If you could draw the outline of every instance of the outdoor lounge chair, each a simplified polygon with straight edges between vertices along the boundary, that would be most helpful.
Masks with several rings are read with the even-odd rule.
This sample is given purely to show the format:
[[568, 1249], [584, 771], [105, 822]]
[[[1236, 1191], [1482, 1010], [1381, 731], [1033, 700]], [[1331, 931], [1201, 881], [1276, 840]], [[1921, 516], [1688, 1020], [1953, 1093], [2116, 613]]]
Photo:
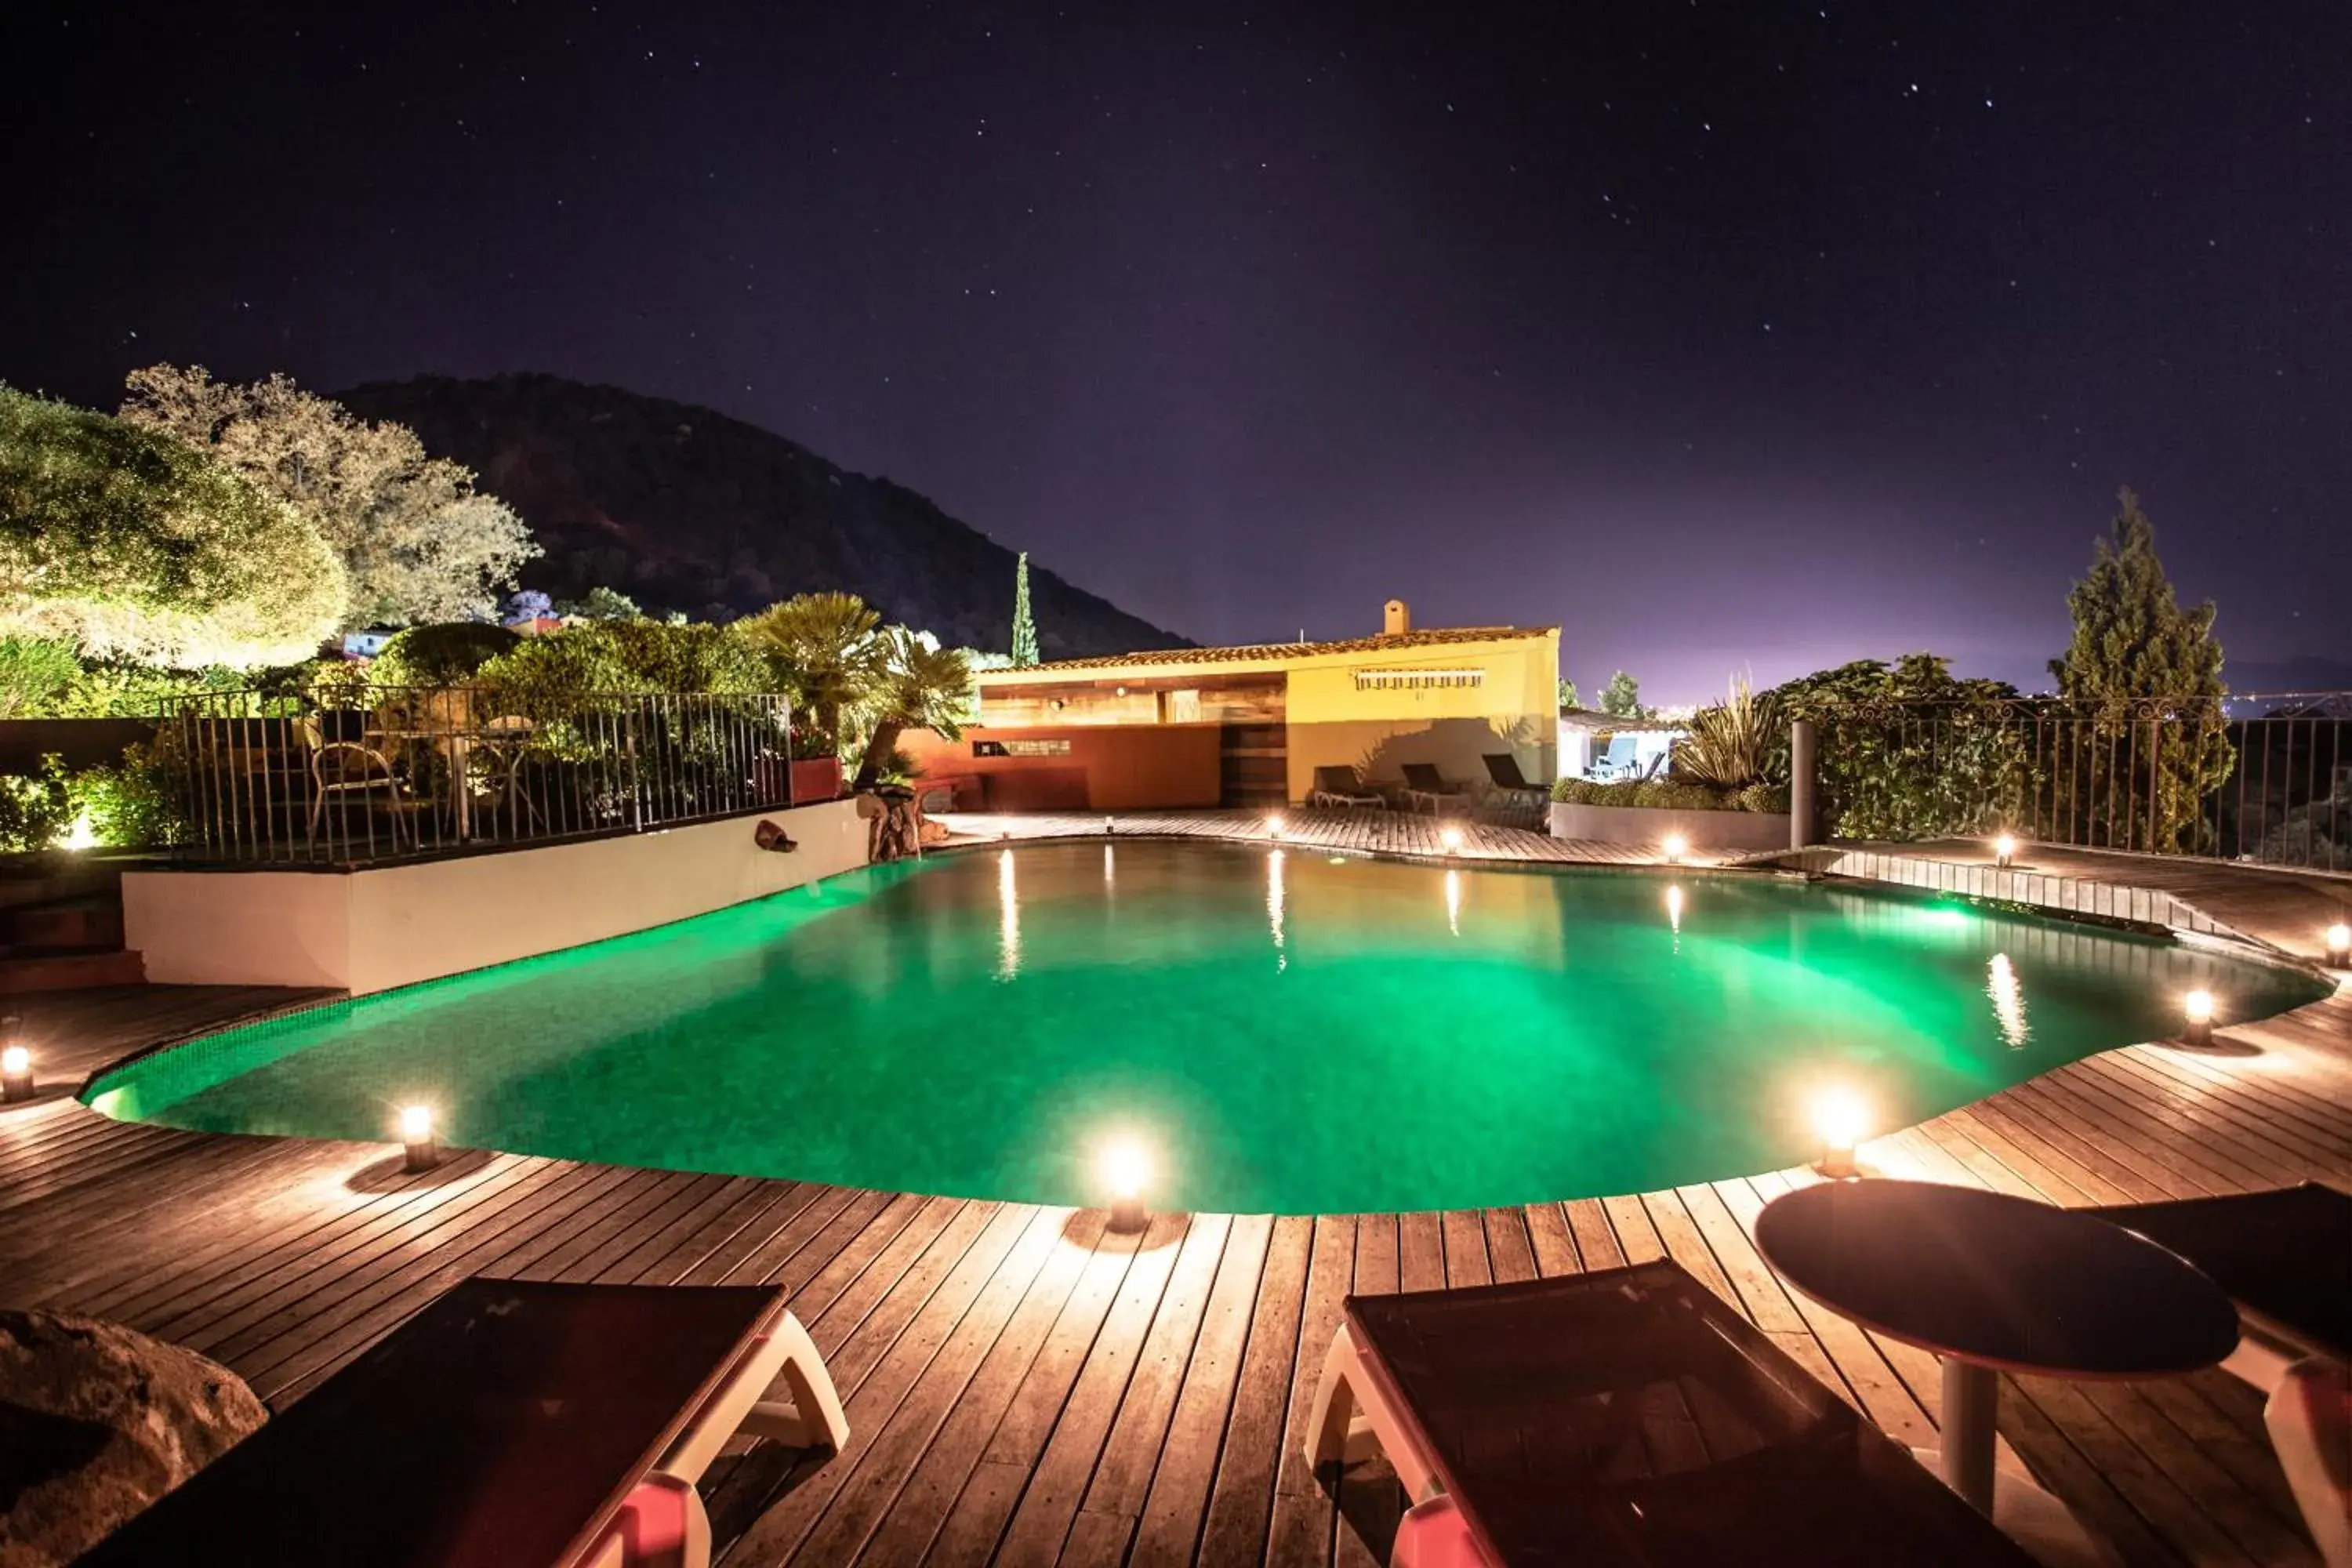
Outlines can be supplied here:
[[1462, 786], [1444, 781], [1435, 764], [1408, 762], [1401, 766], [1406, 785], [1401, 793], [1410, 810], [1425, 810], [1433, 815], [1441, 813], [1447, 803], [1460, 799], [1463, 794]]
[[1314, 786], [1308, 797], [1308, 806], [1347, 808], [1360, 806], [1384, 809], [1387, 804], [1384, 797], [1362, 784], [1354, 767], [1347, 764], [1317, 766], [1314, 772]]
[[2105, 1207], [2091, 1211], [2179, 1254], [2211, 1278], [2238, 1306], [2243, 1338], [2224, 1367], [2268, 1394], [2263, 1419], [2289, 1486], [2329, 1568], [2352, 1568], [2352, 1194], [2311, 1181], [2297, 1186], [2241, 1194]]
[[1312, 1464], [1383, 1453], [1411, 1500], [1391, 1558], [1401, 1568], [1442, 1564], [1864, 1563], [2031, 1563], [2019, 1547], [1675, 1263], [1666, 1260], [1595, 1273], [1459, 1289], [1346, 1299], [1305, 1436]]
[[[96, 1568], [150, 1563], [338, 1564], [338, 1568], [701, 1565], [709, 1563], [710, 1530], [694, 1483], [738, 1430], [793, 1446], [842, 1446], [848, 1430], [827, 1372], [779, 1289], [577, 1285], [474, 1279], [456, 1286], [313, 1392], [130, 1522], [81, 1561]], [[762, 1399], [779, 1375], [792, 1394], [789, 1405]]]
[[1591, 761], [1585, 776], [1591, 782], [1609, 782], [1620, 776], [1636, 764], [1638, 742], [1635, 736], [1629, 732], [1612, 735], [1608, 747], [1601, 756]]
[[1549, 791], [1545, 787], [1528, 781], [1522, 773], [1513, 753], [1483, 753], [1483, 758], [1494, 793], [1510, 797], [1513, 803], [1540, 807], [1548, 802]]

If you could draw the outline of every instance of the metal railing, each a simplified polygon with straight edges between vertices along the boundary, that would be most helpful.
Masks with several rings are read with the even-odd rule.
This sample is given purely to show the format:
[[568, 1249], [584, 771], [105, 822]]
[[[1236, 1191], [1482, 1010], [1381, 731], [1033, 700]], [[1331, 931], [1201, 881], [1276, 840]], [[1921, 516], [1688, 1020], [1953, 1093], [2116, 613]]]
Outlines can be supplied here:
[[2352, 691], [2235, 694], [2225, 699], [1845, 703], [1817, 708], [1823, 830], [1839, 838], [1909, 840], [2007, 830], [2038, 841], [2081, 847], [2192, 856], [2328, 870], [2352, 870]]
[[309, 699], [251, 691], [212, 692], [169, 700], [160, 719], [155, 754], [175, 802], [181, 858], [222, 864], [298, 863], [352, 865], [634, 832], [829, 797], [838, 783], [837, 767], [803, 768], [796, 793], [789, 700], [780, 695], [640, 693], [520, 702], [488, 687], [363, 687]]

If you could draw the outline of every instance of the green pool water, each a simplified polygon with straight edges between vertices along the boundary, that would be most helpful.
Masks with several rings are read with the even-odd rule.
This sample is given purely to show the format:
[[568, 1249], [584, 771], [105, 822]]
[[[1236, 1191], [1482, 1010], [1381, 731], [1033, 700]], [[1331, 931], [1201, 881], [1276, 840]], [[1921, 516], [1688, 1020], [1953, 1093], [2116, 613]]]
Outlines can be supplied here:
[[399, 1105], [434, 1105], [449, 1143], [652, 1166], [1052, 1203], [1101, 1202], [1101, 1151], [1121, 1138], [1148, 1151], [1155, 1206], [1300, 1213], [1475, 1206], [1649, 1189], [1784, 1165], [1814, 1153], [1809, 1106], [1830, 1085], [1859, 1091], [1882, 1129], [1918, 1121], [2095, 1050], [2170, 1033], [2185, 991], [2211, 989], [2226, 1022], [2301, 1005], [2324, 989], [2300, 973], [2076, 925], [1749, 877], [1465, 869], [1253, 847], [1137, 841], [995, 848], [866, 871], [654, 931], [225, 1033], [134, 1063], [92, 1086], [91, 1103], [107, 1113], [202, 1130], [385, 1140]]

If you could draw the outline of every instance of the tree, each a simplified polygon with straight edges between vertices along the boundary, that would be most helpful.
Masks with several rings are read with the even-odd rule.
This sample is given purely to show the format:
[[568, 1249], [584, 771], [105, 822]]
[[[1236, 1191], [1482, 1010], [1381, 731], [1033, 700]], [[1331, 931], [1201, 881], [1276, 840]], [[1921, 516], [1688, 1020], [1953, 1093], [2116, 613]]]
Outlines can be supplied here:
[[909, 728], [928, 728], [950, 741], [960, 738], [973, 673], [961, 650], [942, 648], [932, 638], [902, 626], [891, 626], [880, 636], [880, 675], [873, 695], [875, 723], [856, 775], [855, 790], [872, 790], [901, 732]]
[[115, 418], [0, 388], [0, 633], [66, 639], [86, 654], [190, 667], [218, 663], [242, 668], [308, 658], [341, 621], [347, 602], [344, 569], [316, 528], [296, 510], [179, 441]]
[[1034, 666], [1040, 662], [1036, 630], [1032, 607], [1026, 552], [1017, 556], [1014, 607], [1012, 629], [1011, 664], [1014, 668]]
[[1562, 678], [1558, 682], [1558, 704], [1564, 709], [1582, 708], [1581, 700], [1575, 683], [1570, 679]]
[[2067, 595], [2074, 628], [2070, 647], [2049, 666], [2071, 713], [2063, 761], [2091, 818], [2076, 836], [2088, 842], [2170, 853], [2196, 848], [2205, 795], [2227, 781], [2234, 763], [2223, 710], [2223, 650], [2212, 633], [2217, 611], [2211, 601], [2184, 611], [2157, 554], [2153, 525], [2132, 489], [2122, 488], [2109, 534], [2097, 542], [2090, 570]]
[[347, 625], [432, 623], [488, 617], [496, 611], [497, 589], [511, 585], [520, 563], [540, 552], [525, 524], [502, 501], [474, 489], [475, 475], [459, 464], [428, 456], [414, 432], [397, 424], [362, 422], [335, 403], [301, 390], [282, 374], [249, 385], [214, 381], [203, 367], [160, 364], [131, 373], [122, 418], [211, 453], [222, 465], [299, 510], [341, 556], [350, 583]]
[[880, 674], [885, 652], [877, 635], [881, 616], [855, 594], [829, 592], [801, 595], [734, 623], [730, 631], [768, 659], [779, 683], [792, 695], [796, 709], [836, 752], [842, 745], [844, 719], [867, 696]]
[[1644, 712], [1639, 699], [1638, 681], [1621, 668], [1613, 673], [1603, 690], [1601, 700], [1601, 712], [1613, 716], [1633, 719], [1643, 718]]
[[1863, 659], [1791, 680], [1773, 690], [1786, 720], [1811, 720], [1819, 731], [1818, 773], [1826, 830], [1837, 837], [1914, 841], [1949, 835], [1980, 833], [2014, 824], [2023, 812], [2036, 778], [2029, 740], [2031, 719], [2013, 687], [1995, 680], [1954, 678], [1943, 656], [1919, 652], [1886, 661]]
[[580, 599], [563, 601], [552, 607], [555, 614], [568, 619], [596, 620], [622, 620], [645, 618], [644, 612], [632, 598], [610, 587], [601, 584], [591, 587]]
[[53, 638], [0, 636], [0, 721], [52, 714], [81, 675], [81, 665], [71, 644]]

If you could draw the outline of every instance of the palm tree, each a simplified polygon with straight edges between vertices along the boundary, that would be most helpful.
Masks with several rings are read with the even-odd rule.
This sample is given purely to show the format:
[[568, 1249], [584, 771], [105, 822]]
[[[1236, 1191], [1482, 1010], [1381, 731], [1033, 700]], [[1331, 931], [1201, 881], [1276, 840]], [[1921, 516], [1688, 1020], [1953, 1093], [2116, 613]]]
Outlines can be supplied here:
[[853, 785], [860, 793], [873, 788], [902, 731], [926, 727], [952, 741], [960, 737], [973, 683], [971, 667], [964, 650], [941, 648], [935, 641], [903, 626], [890, 626], [879, 636], [882, 670], [871, 694], [874, 727]]
[[737, 622], [733, 630], [772, 662], [800, 711], [812, 715], [814, 726], [832, 749], [840, 750], [844, 712], [858, 706], [883, 675], [884, 647], [878, 614], [856, 595], [836, 591], [800, 595]]

